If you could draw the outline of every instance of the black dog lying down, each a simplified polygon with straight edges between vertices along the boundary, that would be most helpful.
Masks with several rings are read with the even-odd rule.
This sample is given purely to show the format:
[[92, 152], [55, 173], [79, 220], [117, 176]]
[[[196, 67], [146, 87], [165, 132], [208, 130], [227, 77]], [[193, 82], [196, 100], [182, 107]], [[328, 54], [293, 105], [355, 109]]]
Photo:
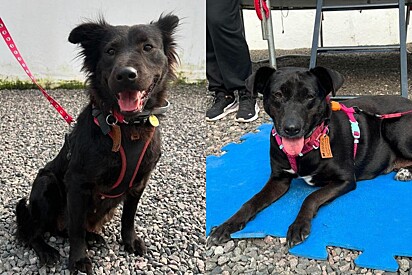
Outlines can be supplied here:
[[[379, 175], [400, 169], [396, 176], [398, 180], [412, 180], [412, 113], [412, 101], [398, 96], [367, 96], [345, 101], [343, 107], [335, 102], [333, 106], [343, 110], [333, 112], [328, 94], [334, 94], [343, 85], [343, 78], [338, 72], [321, 67], [309, 70], [302, 68], [282, 68], [278, 70], [263, 66], [247, 80], [248, 87], [254, 91], [262, 93], [264, 108], [273, 120], [274, 126], [270, 139], [270, 153], [271, 175], [263, 189], [246, 202], [235, 214], [220, 226], [213, 228], [208, 241], [209, 246], [230, 240], [230, 234], [239, 230], [260, 211], [274, 202], [287, 192], [293, 178], [302, 177], [308, 184], [323, 187], [307, 196], [295, 220], [290, 226], [287, 233], [288, 246], [291, 247], [304, 241], [310, 233], [311, 221], [318, 211], [319, 207], [356, 188], [356, 181], [373, 178]], [[390, 114], [404, 112], [401, 117], [397, 114], [387, 119], [378, 118], [375, 114]], [[351, 118], [352, 114], [357, 121], [360, 132], [356, 122]], [[328, 145], [327, 136], [330, 140], [330, 151]], [[351, 106], [357, 106], [352, 111]]]
[[126, 251], [140, 255], [146, 252], [145, 242], [137, 236], [134, 227], [134, 219], [138, 202], [148, 182], [151, 173], [160, 157], [160, 132], [156, 127], [158, 123], [157, 118], [151, 114], [154, 108], [162, 106], [165, 101], [167, 82], [175, 77], [175, 69], [177, 58], [175, 50], [174, 33], [179, 21], [175, 15], [160, 16], [158, 21], [145, 25], [123, 26], [112, 26], [101, 20], [95, 23], [87, 23], [80, 25], [71, 31], [69, 41], [82, 47], [81, 55], [84, 59], [83, 69], [88, 77], [87, 82], [90, 101], [78, 117], [76, 126], [66, 139], [63, 147], [57, 157], [40, 170], [33, 184], [28, 205], [23, 197], [19, 202], [16, 208], [18, 238], [32, 247], [38, 255], [41, 264], [52, 264], [59, 260], [59, 252], [44, 242], [43, 235], [46, 231], [68, 235], [70, 244], [69, 269], [92, 273], [91, 261], [86, 252], [86, 241], [90, 239], [104, 241], [100, 235], [103, 224], [111, 218], [117, 205], [124, 202], [121, 220], [121, 234]]

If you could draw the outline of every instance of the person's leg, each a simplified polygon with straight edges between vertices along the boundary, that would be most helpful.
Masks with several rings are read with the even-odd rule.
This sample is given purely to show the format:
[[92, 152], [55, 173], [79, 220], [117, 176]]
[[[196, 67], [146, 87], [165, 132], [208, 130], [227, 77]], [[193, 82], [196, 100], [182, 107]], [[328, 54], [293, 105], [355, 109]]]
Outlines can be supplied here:
[[[240, 0], [206, 0], [206, 22], [208, 31], [209, 48], [213, 48], [214, 63], [220, 75], [219, 81], [223, 81], [223, 87], [227, 90], [233, 93], [235, 90], [239, 91], [240, 108], [237, 115], [237, 120], [245, 122], [255, 120], [257, 116], [258, 109], [256, 103], [256, 97], [249, 91], [245, 88], [245, 79], [251, 74], [252, 70], [249, 49], [243, 34], [243, 26], [239, 11], [240, 5]], [[209, 67], [208, 54], [207, 55], [207, 67]], [[214, 69], [212, 64], [209, 69]]]
[[233, 91], [229, 91], [225, 88], [224, 83], [220, 69], [217, 62], [212, 41], [209, 32], [207, 25], [206, 28], [206, 58], [207, 62], [206, 71], [209, 87], [209, 91], [210, 91], [215, 93], [213, 105], [207, 110], [206, 115], [206, 120], [210, 121], [214, 121], [220, 119], [224, 117], [229, 113], [237, 111], [237, 107], [238, 107]]
[[243, 27], [239, 11], [240, 5], [240, 0], [206, 0], [206, 22], [209, 35], [218, 67], [220, 71], [224, 86], [227, 90], [232, 91], [241, 89], [245, 87], [244, 80], [251, 74], [252, 70], [249, 49], [243, 34]]

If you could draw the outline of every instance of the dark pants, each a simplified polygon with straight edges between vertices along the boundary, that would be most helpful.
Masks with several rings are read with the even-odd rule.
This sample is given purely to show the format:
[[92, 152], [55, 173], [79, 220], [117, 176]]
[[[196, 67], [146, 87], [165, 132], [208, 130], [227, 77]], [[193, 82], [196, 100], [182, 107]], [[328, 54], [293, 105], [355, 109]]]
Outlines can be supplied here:
[[245, 90], [245, 80], [252, 72], [252, 68], [248, 45], [243, 34], [243, 25], [239, 10], [240, 6], [240, 0], [206, 0], [206, 71], [209, 84], [209, 90], [217, 92], [224, 91], [227, 93], [232, 93], [236, 90]]

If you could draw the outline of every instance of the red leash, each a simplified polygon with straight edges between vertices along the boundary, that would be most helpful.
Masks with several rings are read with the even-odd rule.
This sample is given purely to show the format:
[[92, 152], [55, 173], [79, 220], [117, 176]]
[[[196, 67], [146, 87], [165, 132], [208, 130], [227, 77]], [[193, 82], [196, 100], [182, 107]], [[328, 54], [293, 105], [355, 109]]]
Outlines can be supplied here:
[[12, 38], [1, 17], [0, 18], [0, 32], [2, 36], [8, 47], [12, 53], [23, 69], [33, 82], [40, 90], [50, 103], [58, 112], [65, 120], [70, 126], [74, 122], [75, 122], [73, 118], [52, 98], [40, 84], [38, 84], [35, 78], [31, 72], [28, 67], [17, 48], [17, 47]]
[[263, 19], [262, 10], [263, 8], [264, 13], [266, 18], [269, 18], [270, 12], [269, 8], [265, 0], [254, 0], [254, 4], [255, 10], [259, 19], [262, 21]]

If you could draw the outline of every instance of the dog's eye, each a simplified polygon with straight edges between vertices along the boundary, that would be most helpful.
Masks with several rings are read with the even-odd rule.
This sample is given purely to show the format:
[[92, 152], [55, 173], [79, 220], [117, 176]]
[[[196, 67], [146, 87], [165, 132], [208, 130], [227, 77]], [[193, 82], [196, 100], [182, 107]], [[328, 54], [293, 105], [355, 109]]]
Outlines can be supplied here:
[[115, 55], [115, 50], [112, 48], [111, 48], [107, 50], [107, 54], [111, 56]]
[[149, 44], [145, 44], [147, 45], [144, 45], [143, 50], [147, 52], [151, 51], [153, 48], [153, 46]]
[[281, 91], [277, 91], [273, 94], [276, 99], [280, 99], [284, 96], [283, 95]]
[[315, 99], [315, 95], [313, 94], [307, 94], [307, 99], [309, 100], [311, 100]]

